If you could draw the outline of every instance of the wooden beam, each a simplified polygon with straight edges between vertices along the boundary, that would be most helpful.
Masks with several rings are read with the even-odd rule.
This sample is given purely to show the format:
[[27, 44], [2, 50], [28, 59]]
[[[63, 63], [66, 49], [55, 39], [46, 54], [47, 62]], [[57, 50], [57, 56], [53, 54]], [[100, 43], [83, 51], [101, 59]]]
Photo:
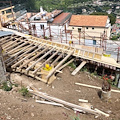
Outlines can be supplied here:
[[4, 38], [0, 38], [0, 42], [1, 42], [11, 37], [12, 36], [5, 36]]
[[72, 59], [66, 63], [58, 69], [59, 71], [63, 69], [65, 67], [74, 61], [74, 59]]
[[41, 57], [34, 63], [26, 69], [27, 72], [32, 68], [39, 62], [49, 54], [56, 48], [53, 48]]
[[[80, 85], [80, 86], [92, 88], [101, 90], [101, 87], [93, 86], [94, 85], [89, 85], [81, 83], [75, 83], [76, 85]], [[112, 92], [120, 93], [120, 90], [117, 90], [111, 89]]]
[[[30, 92], [34, 94], [47, 100], [56, 102], [62, 104], [71, 108], [74, 108], [85, 111], [85, 112], [97, 115], [99, 115], [101, 114], [96, 111], [91, 109], [85, 108], [81, 106], [71, 103], [65, 101], [54, 97], [52, 97], [48, 95], [38, 91], [35, 87], [31, 86], [29, 87], [33, 89], [28, 91], [30, 91]], [[33, 90], [33, 91], [32, 92], [32, 90]]]
[[52, 105], [57, 106], [64, 107], [64, 105], [58, 103], [45, 101], [36, 100], [37, 103], [44, 104]]
[[32, 61], [42, 54], [42, 53], [46, 52], [49, 48], [50, 47], [46, 47], [46, 48], [36, 55], [23, 64], [17, 69], [21, 69], [26, 65], [27, 65]]
[[69, 53], [57, 66], [50, 71], [46, 78], [49, 82], [49, 79], [60, 66], [72, 55], [74, 51], [73, 51]]
[[41, 48], [45, 45], [41, 46], [37, 49], [31, 53], [26, 56], [22, 59], [13, 65], [12, 64], [11, 68], [15, 68], [16, 66], [20, 64], [26, 59], [30, 57], [32, 56], [30, 55], [32, 55], [41, 49]]
[[15, 41], [10, 45], [12, 46], [10, 46], [5, 49], [7, 51], [11, 51], [9, 50], [17, 46], [23, 42], [24, 41]]
[[24, 46], [28, 44], [30, 42], [24, 42], [22, 43], [18, 46], [9, 51], [8, 54], [10, 54], [15, 51], [15, 50]]
[[50, 64], [54, 65], [64, 54], [64, 52], [63, 52]]
[[37, 74], [35, 73], [43, 66], [50, 60], [57, 54], [58, 54], [59, 50], [57, 51], [50, 57], [39, 67], [35, 70], [34, 69], [33, 74]]
[[16, 40], [12, 41], [12, 43], [8, 44], [3, 47], [3, 49], [9, 48], [9, 46], [12, 47], [10, 46], [15, 44], [14, 43], [20, 41], [19, 39], [14, 39]]
[[79, 70], [86, 64], [86, 61], [83, 61], [72, 73], [72, 75], [76, 75]]
[[32, 45], [29, 45], [23, 49], [12, 56], [6, 60], [5, 59], [5, 63], [6, 63], [13, 58], [18, 56], [20, 54], [24, 52], [25, 50], [35, 44], [30, 44]]
[[39, 45], [40, 44], [36, 45], [30, 49], [19, 56], [13, 60], [9, 63], [6, 65], [9, 66], [14, 62], [22, 57], [24, 56], [22, 55], [24, 55], [35, 49], [35, 48], [39, 46]]
[[0, 12], [5, 11], [11, 9], [13, 9], [15, 7], [13, 6], [6, 8], [0, 10]]

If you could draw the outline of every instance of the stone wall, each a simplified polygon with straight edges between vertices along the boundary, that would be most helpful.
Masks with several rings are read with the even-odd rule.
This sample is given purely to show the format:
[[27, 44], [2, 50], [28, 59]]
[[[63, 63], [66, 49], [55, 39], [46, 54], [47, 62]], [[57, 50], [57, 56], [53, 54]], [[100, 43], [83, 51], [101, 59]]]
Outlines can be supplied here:
[[4, 82], [5, 80], [6, 82], [6, 70], [5, 65], [3, 59], [2, 53], [2, 49], [0, 45], [0, 84]]

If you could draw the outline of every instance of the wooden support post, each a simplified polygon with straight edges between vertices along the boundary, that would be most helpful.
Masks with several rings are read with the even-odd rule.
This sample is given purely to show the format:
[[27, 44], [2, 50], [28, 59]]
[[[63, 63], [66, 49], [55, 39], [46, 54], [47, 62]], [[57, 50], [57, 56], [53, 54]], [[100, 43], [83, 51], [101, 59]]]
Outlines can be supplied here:
[[72, 55], [74, 51], [73, 51], [69, 53], [57, 66], [50, 71], [46, 78], [47, 78], [47, 84], [49, 81], [49, 79], [60, 66]]
[[72, 59], [66, 63], [58, 69], [58, 71], [62, 70], [62, 69], [74, 61], [74, 59]]
[[50, 37], [50, 41], [52, 41], [51, 29], [50, 24], [49, 25], [49, 29]]
[[117, 63], [119, 63], [120, 61], [120, 47], [118, 47], [117, 59]]
[[66, 41], [66, 45], [67, 43], [67, 36], [66, 25], [65, 26], [65, 31]]
[[104, 76], [105, 69], [103, 68], [102, 72], [102, 76]]
[[116, 87], [120, 78], [120, 69], [116, 69], [115, 78], [114, 86], [115, 85], [116, 85]]
[[53, 48], [41, 57], [34, 63], [26, 69], [27, 72], [32, 68], [39, 62], [49, 54], [56, 48]]
[[58, 54], [59, 50], [57, 51], [50, 57], [41, 65], [40, 64], [40, 68], [39, 66], [35, 71], [34, 69], [33, 74], [37, 74], [35, 73], [43, 66], [50, 60], [57, 54]]

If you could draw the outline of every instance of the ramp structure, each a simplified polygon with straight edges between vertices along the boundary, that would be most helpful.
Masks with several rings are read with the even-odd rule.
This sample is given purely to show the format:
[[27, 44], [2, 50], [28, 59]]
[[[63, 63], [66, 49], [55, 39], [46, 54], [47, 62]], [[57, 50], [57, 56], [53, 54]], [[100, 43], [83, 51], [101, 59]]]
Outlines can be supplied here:
[[[75, 70], [72, 74], [75, 75], [85, 64], [89, 62], [93, 62], [100, 65], [106, 66], [113, 69], [120, 68], [120, 64], [118, 63], [112, 58], [107, 57], [103, 56], [102, 52], [96, 52], [77, 47], [78, 48], [76, 48], [66, 45], [59, 43], [57, 43], [50, 41], [34, 37], [16, 32], [16, 34], [2, 37], [1, 36], [0, 40], [2, 47], [5, 52], [3, 55], [6, 66], [7, 67], [11, 67], [13, 71], [17, 71], [24, 74], [29, 75], [37, 79], [49, 84], [53, 82], [55, 78], [54, 73], [59, 72], [61, 72], [62, 65], [65, 66], [66, 66], [65, 60], [66, 61], [70, 60], [69, 61], [68, 63], [72, 61], [74, 61], [75, 58], [78, 58], [82, 60], [83, 61]], [[46, 64], [50, 64], [52, 67], [52, 69], [48, 72], [43, 70]], [[43, 77], [42, 77], [45, 72], [48, 73]]]

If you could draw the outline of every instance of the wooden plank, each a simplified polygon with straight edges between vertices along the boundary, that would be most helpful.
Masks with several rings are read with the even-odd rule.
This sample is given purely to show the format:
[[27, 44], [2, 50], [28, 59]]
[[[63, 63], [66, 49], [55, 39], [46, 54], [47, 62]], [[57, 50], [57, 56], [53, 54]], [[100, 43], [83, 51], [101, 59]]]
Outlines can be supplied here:
[[27, 48], [31, 47], [33, 44], [32, 44], [30, 45], [29, 45], [15, 54], [6, 60], [5, 59], [5, 63], [6, 63], [12, 59], [12, 58], [16, 57], [20, 54], [24, 52]]
[[24, 42], [22, 43], [18, 46], [14, 48], [8, 52], [6, 53], [10, 54], [15, 51], [15, 50], [24, 46], [28, 44], [30, 42]]
[[47, 100], [56, 102], [62, 104], [71, 108], [74, 108], [85, 111], [85, 112], [97, 115], [98, 115], [102, 114], [97, 112], [97, 111], [91, 109], [85, 108], [75, 104], [67, 102], [63, 100], [53, 97], [51, 97], [51, 96], [38, 91], [35, 87], [34, 88], [32, 84], [30, 87], [30, 89], [31, 87], [33, 91], [30, 90], [30, 92], [45, 99]]
[[11, 38], [4, 41], [1, 42], [1, 45], [3, 45], [11, 41], [11, 39]]
[[34, 69], [33, 74], [37, 74], [35, 73], [43, 66], [50, 60], [57, 54], [58, 54], [59, 50], [57, 51], [50, 57], [39, 67], [35, 70]]
[[86, 64], [86, 61], [83, 61], [72, 73], [72, 75], [76, 75], [79, 70]]
[[37, 49], [31, 53], [26, 56], [22, 59], [13, 65], [12, 64], [11, 68], [15, 68], [16, 66], [20, 64], [26, 59], [30, 57], [32, 56], [30, 55], [32, 55], [41, 49], [41, 48], [45, 45], [41, 46]]
[[15, 47], [22, 43], [24, 41], [17, 41], [19, 42], [15, 41], [10, 45], [12, 46], [10, 46], [5, 49], [6, 51], [10, 51], [10, 50], [15, 48], [13, 47]]
[[[85, 84], [81, 83], [76, 83], [74, 84], [78, 85], [91, 88], [97, 89], [101, 90], [101, 87], [90, 85]], [[111, 89], [112, 92], [120, 93], [120, 90], [117, 90]]]
[[13, 44], [17, 42], [21, 40], [13, 40], [15, 41], [11, 41], [11, 43], [6, 44], [8, 45], [3, 46], [3, 49], [7, 49], [13, 46], [10, 45], [14, 45], [16, 44]]
[[59, 71], [63, 69], [65, 67], [74, 61], [74, 59], [72, 59], [66, 63], [58, 69]]
[[11, 38], [11, 36], [5, 36], [4, 38], [0, 38], [0, 42], [1, 42], [9, 38]]
[[57, 106], [64, 107], [64, 105], [58, 103], [45, 101], [36, 100], [37, 103], [45, 104]]
[[46, 78], [49, 82], [49, 79], [60, 66], [72, 55], [74, 51], [71, 52], [58, 64], [55, 68], [50, 71]]
[[107, 114], [100, 110], [96, 108], [95, 107], [95, 111], [96, 111], [101, 114], [105, 116], [105, 117], [109, 117], [109, 114]]
[[51, 64], [51, 65], [55, 65], [55, 64], [64, 54], [64, 52], [62, 52]]
[[15, 7], [13, 6], [6, 8], [0, 10], [0, 12], [5, 11], [11, 9], [13, 9]]
[[77, 101], [82, 102], [88, 103], [88, 100], [80, 99]]
[[47, 46], [46, 48], [36, 55], [30, 59], [25, 63], [21, 65], [18, 69], [20, 69], [27, 65], [32, 61], [42, 54], [42, 53], [46, 52], [49, 48]]
[[45, 54], [36, 61], [36, 62], [26, 69], [26, 71], [28, 71], [32, 68], [39, 62], [49, 54], [56, 48], [53, 48]]
[[17, 57], [6, 65], [9, 66], [17, 60], [21, 58], [22, 56], [23, 58], [23, 54], [24, 55], [35, 49], [35, 48], [39, 46], [39, 45], [40, 44], [36, 45], [30, 49], [19, 56]]

